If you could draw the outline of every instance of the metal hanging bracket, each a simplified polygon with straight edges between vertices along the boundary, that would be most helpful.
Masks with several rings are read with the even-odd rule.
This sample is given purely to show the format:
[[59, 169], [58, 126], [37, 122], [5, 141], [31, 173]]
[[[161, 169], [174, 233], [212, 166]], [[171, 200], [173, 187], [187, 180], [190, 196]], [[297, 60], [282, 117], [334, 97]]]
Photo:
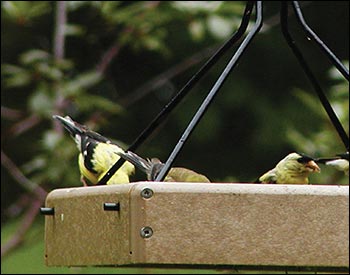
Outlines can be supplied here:
[[[260, 30], [263, 24], [263, 1], [248, 1], [243, 15], [240, 27], [226, 43], [212, 56], [175, 96], [146, 128], [141, 133], [126, 151], [136, 151], [141, 144], [153, 133], [169, 114], [181, 101], [195, 85], [205, 74], [219, 59], [223, 54], [242, 38], [248, 26], [250, 17], [255, 6], [256, 14], [256, 18], [254, 26], [249, 32], [227, 65], [193, 117], [188, 126], [183, 133], [156, 179], [156, 181], [163, 181], [173, 164], [177, 156], [187, 140], [207, 110], [218, 91], [222, 86], [229, 75], [235, 67], [244, 52], [254, 37]], [[317, 80], [289, 32], [288, 25], [288, 9], [289, 1], [281, 1], [281, 20], [282, 32], [289, 46], [298, 60], [307, 77], [310, 81], [330, 119], [347, 150], [349, 149], [349, 137], [329, 102]], [[301, 11], [298, 1], [291, 1], [297, 19], [309, 39], [313, 40], [321, 49], [322, 51], [345, 78], [349, 81], [349, 71], [340, 61], [336, 56], [316, 34], [306, 23]], [[103, 178], [99, 181], [98, 185], [104, 185], [122, 165], [126, 161], [120, 158], [109, 170]]]

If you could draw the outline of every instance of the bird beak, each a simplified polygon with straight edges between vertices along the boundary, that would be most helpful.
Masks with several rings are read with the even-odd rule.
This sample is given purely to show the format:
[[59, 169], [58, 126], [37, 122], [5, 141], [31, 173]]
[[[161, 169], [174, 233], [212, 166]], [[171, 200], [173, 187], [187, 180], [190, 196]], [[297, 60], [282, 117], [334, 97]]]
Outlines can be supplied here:
[[73, 121], [66, 118], [60, 116], [54, 115], [53, 118], [56, 119], [61, 122], [61, 123], [68, 131], [73, 137], [78, 133], [82, 134], [83, 132], [80, 128], [75, 125]]
[[319, 173], [321, 171], [320, 167], [316, 164], [316, 162], [312, 160], [311, 160], [305, 164], [305, 167], [309, 169], [313, 172], [315, 172]]

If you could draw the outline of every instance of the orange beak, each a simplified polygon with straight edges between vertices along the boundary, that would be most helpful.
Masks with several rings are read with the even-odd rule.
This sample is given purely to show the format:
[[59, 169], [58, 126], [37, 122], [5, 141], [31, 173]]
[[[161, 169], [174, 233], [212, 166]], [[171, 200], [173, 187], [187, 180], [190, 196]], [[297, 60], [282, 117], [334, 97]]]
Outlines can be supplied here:
[[305, 164], [305, 167], [309, 169], [313, 172], [315, 172], [319, 173], [321, 171], [320, 167], [316, 164], [316, 162], [312, 160], [311, 160]]

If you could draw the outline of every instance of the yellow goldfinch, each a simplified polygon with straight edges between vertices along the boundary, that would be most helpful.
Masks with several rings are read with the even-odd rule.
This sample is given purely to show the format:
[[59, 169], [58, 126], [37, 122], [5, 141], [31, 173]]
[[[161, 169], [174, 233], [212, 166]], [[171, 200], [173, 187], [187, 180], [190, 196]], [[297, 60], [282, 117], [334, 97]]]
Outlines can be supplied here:
[[318, 164], [319, 163], [327, 165], [332, 166], [337, 169], [337, 170], [342, 171], [347, 175], [349, 175], [349, 152], [348, 152], [341, 154], [337, 154], [337, 156], [336, 157], [326, 158], [319, 158], [315, 160]]
[[[84, 125], [82, 125], [72, 120], [69, 116], [63, 117], [56, 115], [52, 117], [60, 122], [70, 134], [75, 141], [80, 152], [78, 158], [78, 163], [81, 176], [81, 180], [86, 187], [86, 179], [92, 184], [97, 184], [100, 179], [107, 173], [110, 167], [120, 158], [117, 152], [123, 152], [123, 149], [118, 146], [105, 137], [95, 132], [90, 130]], [[135, 172], [135, 168], [130, 162], [125, 162], [121, 167], [110, 179], [106, 184], [112, 184], [129, 183], [129, 176]]]
[[[147, 175], [147, 180], [154, 181], [164, 165], [159, 159], [155, 158], [145, 160], [136, 154], [130, 151], [126, 152], [118, 152], [119, 155], [126, 160], [132, 163]], [[178, 167], [172, 167], [163, 181], [168, 182], [205, 182], [209, 183], [211, 181], [207, 177], [201, 174], [197, 173], [192, 170], [186, 168]]]
[[256, 182], [259, 183], [264, 183], [287, 184], [308, 184], [309, 182], [308, 177], [310, 173], [320, 172], [320, 168], [312, 158], [301, 154], [295, 153], [290, 153], [276, 165], [276, 167], [270, 170], [261, 176]]

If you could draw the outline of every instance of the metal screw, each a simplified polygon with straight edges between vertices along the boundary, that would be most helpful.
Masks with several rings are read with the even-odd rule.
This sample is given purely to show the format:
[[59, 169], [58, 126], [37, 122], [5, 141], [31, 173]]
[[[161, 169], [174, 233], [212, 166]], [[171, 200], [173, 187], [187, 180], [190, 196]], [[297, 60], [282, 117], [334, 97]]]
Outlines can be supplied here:
[[142, 227], [140, 231], [140, 234], [142, 238], [149, 238], [153, 235], [153, 231], [152, 228], [147, 226], [148, 227]]
[[152, 197], [154, 193], [152, 189], [148, 188], [144, 188], [141, 192], [140, 195], [141, 193], [141, 197], [144, 197], [142, 198], [148, 199]]

